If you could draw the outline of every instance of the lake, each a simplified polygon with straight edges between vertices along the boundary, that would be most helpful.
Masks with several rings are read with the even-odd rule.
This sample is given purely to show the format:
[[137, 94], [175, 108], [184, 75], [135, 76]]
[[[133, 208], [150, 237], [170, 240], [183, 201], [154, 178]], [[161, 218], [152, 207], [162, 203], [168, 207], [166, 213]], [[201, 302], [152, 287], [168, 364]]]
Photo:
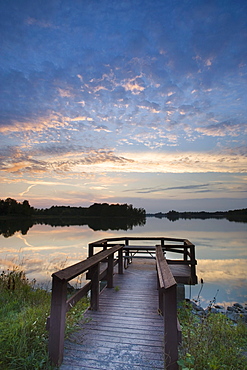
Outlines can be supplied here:
[[[216, 296], [217, 303], [226, 306], [235, 302], [247, 303], [247, 232], [246, 223], [230, 222], [224, 219], [190, 220], [179, 219], [173, 223], [166, 218], [160, 219], [147, 217], [145, 226], [139, 226], [127, 231], [94, 231], [87, 226], [52, 227], [47, 225], [34, 225], [25, 236], [18, 232], [7, 238], [0, 235], [0, 266], [1, 270], [11, 269], [15, 264], [22, 268], [30, 280], [35, 279], [38, 284], [46, 288], [50, 287], [52, 273], [62, 268], [78, 262], [87, 257], [87, 243], [108, 237], [121, 236], [150, 236], [182, 238], [188, 239], [196, 246], [197, 270], [198, 282], [202, 278], [204, 282], [200, 297], [200, 303], [204, 308]], [[186, 297], [196, 299], [202, 285], [198, 285], [190, 287], [186, 286]]]

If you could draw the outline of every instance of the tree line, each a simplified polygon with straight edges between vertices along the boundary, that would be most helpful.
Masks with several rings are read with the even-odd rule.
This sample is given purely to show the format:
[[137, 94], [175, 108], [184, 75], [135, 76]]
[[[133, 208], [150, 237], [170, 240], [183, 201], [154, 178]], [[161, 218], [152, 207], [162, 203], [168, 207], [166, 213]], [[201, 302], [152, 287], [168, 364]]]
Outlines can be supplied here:
[[10, 198], [8, 198], [4, 200], [0, 200], [0, 215], [3, 216], [21, 216], [19, 215], [26, 216], [30, 216], [35, 213], [33, 212], [36, 210], [32, 207], [31, 207], [28, 200], [24, 200], [23, 202], [19, 202], [14, 199]]
[[40, 209], [31, 207], [28, 201], [19, 202], [12, 198], [8, 198], [5, 200], [0, 200], [0, 233], [5, 237], [13, 236], [15, 232], [20, 231], [24, 236], [34, 224], [44, 224], [54, 226], [89, 225], [87, 226], [94, 230], [126, 230], [133, 229], [134, 226], [141, 226], [145, 225], [146, 219], [146, 211], [142, 208], [135, 208], [130, 204], [119, 204], [95, 203], [88, 207], [54, 206], [44, 209]]
[[216, 219], [220, 219], [224, 218], [230, 221], [241, 222], [247, 222], [247, 209], [245, 208], [246, 209], [241, 209], [225, 211], [208, 212], [204, 211], [194, 212], [180, 212], [173, 210], [166, 213], [164, 213], [160, 212], [153, 215], [149, 215], [149, 216], [153, 216], [157, 218], [161, 218], [165, 217], [171, 221], [175, 221], [181, 219], [202, 219], [202, 220], [214, 218]]
[[59, 215], [61, 217], [72, 217], [76, 216], [83, 217], [116, 217], [128, 218], [129, 219], [142, 218], [146, 216], [146, 211], [142, 208], [135, 208], [130, 204], [117, 204], [99, 203], [95, 203], [88, 207], [82, 207], [60, 206], [52, 206], [52, 208], [35, 210], [35, 214], [41, 216], [55, 216]]
[[43, 217], [48, 216], [71, 217], [117, 217], [134, 218], [145, 217], [146, 213], [145, 208], [135, 208], [130, 204], [118, 204], [96, 203], [88, 207], [55, 206], [49, 208], [41, 209], [31, 207], [28, 200], [24, 200], [23, 202], [19, 202], [12, 198], [8, 198], [4, 200], [0, 200], [0, 215], [5, 216], [16, 216], [20, 215], [31, 216], [41, 216]]

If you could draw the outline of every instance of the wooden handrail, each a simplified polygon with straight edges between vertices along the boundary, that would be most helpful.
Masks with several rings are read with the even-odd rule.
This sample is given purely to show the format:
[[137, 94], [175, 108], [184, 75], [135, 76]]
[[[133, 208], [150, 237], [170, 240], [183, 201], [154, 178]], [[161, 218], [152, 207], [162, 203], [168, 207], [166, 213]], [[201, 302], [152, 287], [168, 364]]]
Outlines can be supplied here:
[[[117, 237], [104, 239], [89, 244], [89, 257], [85, 260], [56, 272], [52, 274], [52, 294], [51, 311], [49, 323], [49, 353], [52, 363], [59, 366], [62, 363], [64, 342], [65, 322], [66, 312], [72, 307], [91, 289], [90, 308], [96, 311], [99, 307], [99, 281], [106, 278], [108, 288], [113, 288], [113, 269], [115, 264], [118, 263], [118, 273], [123, 274], [123, 251], [125, 251], [126, 258], [132, 258], [131, 253], [131, 249], [138, 250], [138, 246], [130, 245], [132, 241], [159, 241], [160, 245], [156, 247], [153, 245], [146, 248], [156, 251], [157, 269], [159, 296], [159, 310], [164, 315], [165, 351], [165, 368], [171, 370], [177, 370], [177, 352], [179, 339], [181, 335], [178, 333], [176, 297], [176, 282], [170, 270], [169, 265], [173, 263], [191, 265], [191, 273], [195, 275], [195, 246], [186, 239], [159, 237]], [[70, 280], [87, 271], [87, 279], [91, 280], [71, 297], [67, 300], [67, 285]], [[183, 259], [177, 260], [167, 260], [164, 256], [164, 251], [179, 253], [183, 256]], [[100, 272], [100, 262], [107, 262], [107, 270]], [[94, 254], [94, 247], [103, 249], [101, 251]], [[114, 263], [114, 253], [118, 252], [118, 258]], [[168, 242], [175, 242], [180, 244], [164, 244]]]
[[64, 280], [69, 281], [84, 272], [88, 270], [111, 255], [123, 248], [123, 246], [121, 245], [116, 245], [111, 247], [111, 249], [106, 250], [96, 254], [89, 258], [78, 263], [61, 270], [52, 274], [52, 277], [56, 277], [61, 280]]
[[[140, 246], [135, 244], [136, 241], [154, 241], [153, 245], [146, 246], [146, 252], [150, 254], [151, 249], [155, 251], [155, 246], [159, 240], [161, 246], [164, 251], [169, 252], [175, 253], [182, 256], [182, 259], [167, 259], [168, 264], [182, 264], [187, 265], [191, 267], [191, 275], [190, 284], [197, 284], [196, 268], [195, 267], [197, 263], [195, 256], [195, 245], [191, 243], [188, 239], [165, 237], [133, 237], [115, 237], [102, 239], [89, 244], [89, 256], [94, 256], [94, 248], [103, 248], [104, 250], [114, 245], [118, 242], [124, 242], [125, 244], [123, 250], [125, 253], [125, 258], [131, 259], [131, 254], [140, 253], [144, 250], [144, 245]], [[169, 243], [174, 241], [174, 244]], [[134, 243], [131, 243], [132, 240]]]
[[172, 273], [165, 258], [164, 257], [163, 251], [161, 246], [157, 246], [156, 249], [156, 258], [157, 270], [159, 281], [159, 285], [160, 289], [167, 289], [177, 284]]
[[[123, 255], [122, 253], [123, 245], [113, 245], [110, 249], [104, 250], [83, 261], [56, 272], [52, 274], [52, 292], [50, 317], [47, 324], [47, 327], [49, 331], [49, 342], [48, 346], [49, 354], [52, 364], [59, 366], [62, 362], [63, 358], [64, 342], [65, 326], [66, 312], [80, 299], [87, 293], [90, 288], [91, 292], [91, 299], [90, 308], [93, 310], [98, 310], [99, 306], [99, 296], [100, 262], [107, 260], [108, 264], [107, 271], [107, 288], [113, 288], [113, 282], [114, 253], [118, 252], [118, 272], [123, 274]], [[71, 297], [67, 301], [67, 285], [69, 281], [82, 273], [88, 271], [89, 271], [88, 277], [92, 280], [88, 283]]]
[[[178, 238], [162, 237], [112, 237], [114, 238], [110, 238], [99, 240], [95, 242], [89, 244], [89, 250], [92, 250], [89, 253], [90, 257], [94, 253], [92, 251], [94, 247], [105, 247], [103, 248], [111, 247], [112, 243], [116, 244], [116, 242], [124, 241], [126, 246], [129, 246], [129, 242], [132, 241], [140, 241], [138, 240], [147, 241], [160, 241], [162, 247], [166, 250], [171, 250], [172, 252], [179, 253], [184, 253], [184, 249], [186, 249], [186, 254], [190, 255], [194, 248], [195, 247], [189, 240], [185, 239]], [[170, 241], [175, 242], [182, 243], [184, 244], [165, 244], [165, 242], [172, 242]], [[181, 248], [180, 250], [176, 251], [177, 248]], [[129, 247], [135, 247], [135, 245], [133, 245]]]
[[157, 282], [159, 293], [159, 309], [164, 318], [164, 347], [165, 369], [174, 370], [178, 370], [178, 345], [181, 338], [181, 328], [179, 333], [178, 331], [180, 326], [179, 325], [177, 317], [177, 285], [172, 273], [166, 260], [162, 248], [160, 244], [156, 249]]
[[138, 237], [132, 236], [134, 237], [113, 237], [99, 240], [95, 242], [89, 244], [89, 245], [94, 244], [98, 244], [98, 245], [109, 242], [110, 241], [115, 242], [119, 241], [132, 240], [154, 240], [154, 241], [158, 240], [169, 241], [182, 242], [189, 246], [193, 246], [193, 245], [189, 240], [180, 238], [162, 237]]

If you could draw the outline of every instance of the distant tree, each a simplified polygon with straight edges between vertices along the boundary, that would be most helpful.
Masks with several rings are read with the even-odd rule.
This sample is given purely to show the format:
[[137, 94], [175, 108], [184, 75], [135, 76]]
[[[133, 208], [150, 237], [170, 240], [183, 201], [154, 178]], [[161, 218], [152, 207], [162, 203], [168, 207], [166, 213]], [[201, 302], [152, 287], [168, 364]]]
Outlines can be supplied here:
[[22, 214], [24, 214], [28, 216], [30, 216], [32, 213], [32, 208], [31, 208], [29, 203], [28, 200], [24, 200], [22, 204]]
[[33, 212], [33, 208], [31, 207], [30, 206], [28, 201], [26, 200], [25, 199], [23, 203], [18, 202], [14, 199], [10, 198], [6, 198], [8, 199], [2, 200], [0, 202], [0, 215], [21, 215], [30, 216]]

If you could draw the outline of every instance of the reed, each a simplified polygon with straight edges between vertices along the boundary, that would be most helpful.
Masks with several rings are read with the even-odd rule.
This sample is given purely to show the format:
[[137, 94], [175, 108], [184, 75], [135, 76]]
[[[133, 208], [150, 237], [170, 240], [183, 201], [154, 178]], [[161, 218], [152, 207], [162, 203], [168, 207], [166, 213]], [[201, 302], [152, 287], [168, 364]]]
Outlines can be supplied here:
[[247, 325], [242, 321], [234, 323], [221, 313], [209, 313], [204, 317], [199, 317], [193, 314], [191, 305], [185, 301], [178, 311], [179, 320], [182, 328], [182, 344], [180, 348], [180, 355], [179, 364], [182, 370], [219, 370], [223, 369], [232, 370], [242, 370], [247, 369], [247, 358], [244, 354], [247, 350]]
[[[17, 369], [26, 370], [34, 369], [41, 370], [49, 370], [54, 368], [50, 364], [48, 356], [48, 333], [46, 330], [46, 320], [49, 314], [50, 310], [51, 293], [46, 290], [36, 287], [35, 281], [29, 281], [26, 277], [24, 272], [16, 268], [11, 271], [2, 272], [0, 276], [0, 369], [13, 370]], [[83, 312], [87, 306], [87, 300], [82, 300], [67, 314], [66, 334], [76, 329], [77, 322], [82, 318]]]

